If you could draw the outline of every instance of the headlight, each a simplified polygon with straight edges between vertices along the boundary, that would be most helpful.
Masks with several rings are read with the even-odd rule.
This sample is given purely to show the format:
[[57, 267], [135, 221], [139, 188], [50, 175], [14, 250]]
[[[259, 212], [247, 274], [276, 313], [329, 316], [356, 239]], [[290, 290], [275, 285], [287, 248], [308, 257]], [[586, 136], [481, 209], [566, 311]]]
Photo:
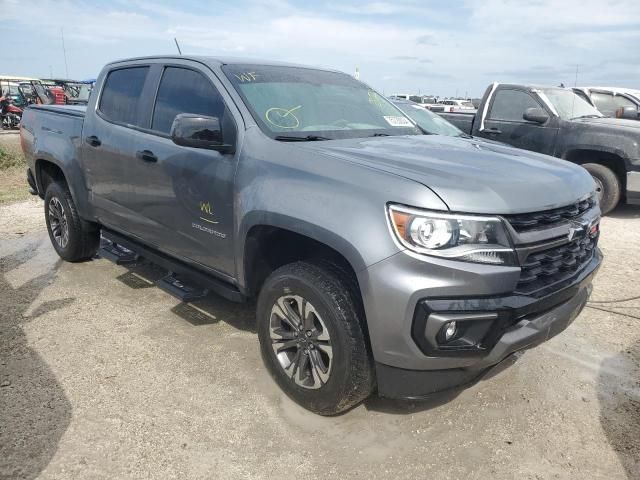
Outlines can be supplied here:
[[500, 265], [516, 265], [516, 257], [501, 219], [496, 217], [450, 214], [426, 211], [397, 205], [388, 205], [388, 214], [391, 225], [397, 238], [402, 245], [413, 252], [421, 254], [464, 261]]

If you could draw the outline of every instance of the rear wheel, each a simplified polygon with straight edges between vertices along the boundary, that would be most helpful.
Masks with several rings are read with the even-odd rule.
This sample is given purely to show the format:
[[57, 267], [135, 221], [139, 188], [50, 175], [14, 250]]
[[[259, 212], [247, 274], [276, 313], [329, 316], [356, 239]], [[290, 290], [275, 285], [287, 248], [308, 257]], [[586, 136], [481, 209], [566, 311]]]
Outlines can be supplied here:
[[594, 163], [587, 163], [582, 165], [592, 176], [596, 184], [599, 200], [601, 210], [603, 214], [607, 214], [615, 208], [620, 201], [621, 193], [621, 184], [617, 175], [610, 169], [602, 165]]
[[259, 296], [257, 309], [258, 331], [263, 359], [268, 370], [285, 393], [303, 407], [321, 415], [333, 415], [349, 409], [370, 395], [374, 386], [373, 367], [364, 331], [362, 315], [354, 298], [350, 285], [337, 270], [329, 265], [297, 262], [279, 268], [265, 281]]
[[65, 183], [58, 181], [52, 181], [47, 187], [45, 195], [45, 217], [47, 228], [52, 245], [61, 258], [70, 262], [75, 262], [90, 259], [95, 255], [99, 246], [100, 234], [99, 228], [94, 224], [82, 220], [79, 216], [69, 189]]

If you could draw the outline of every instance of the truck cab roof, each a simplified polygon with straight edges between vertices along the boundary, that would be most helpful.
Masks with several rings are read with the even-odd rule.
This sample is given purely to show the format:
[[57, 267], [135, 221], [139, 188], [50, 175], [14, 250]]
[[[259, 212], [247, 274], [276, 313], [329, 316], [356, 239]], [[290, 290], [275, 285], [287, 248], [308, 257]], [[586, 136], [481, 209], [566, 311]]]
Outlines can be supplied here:
[[268, 66], [282, 66], [320, 70], [333, 72], [344, 73], [337, 70], [318, 66], [319, 67], [300, 64], [271, 60], [259, 59], [247, 57], [225, 57], [209, 56], [187, 55], [156, 55], [152, 56], [135, 57], [117, 60], [107, 64], [106, 68], [124, 63], [135, 62], [142, 62], [152, 60], [188, 60], [210, 65], [220, 66], [225, 65], [244, 65], [246, 64]]

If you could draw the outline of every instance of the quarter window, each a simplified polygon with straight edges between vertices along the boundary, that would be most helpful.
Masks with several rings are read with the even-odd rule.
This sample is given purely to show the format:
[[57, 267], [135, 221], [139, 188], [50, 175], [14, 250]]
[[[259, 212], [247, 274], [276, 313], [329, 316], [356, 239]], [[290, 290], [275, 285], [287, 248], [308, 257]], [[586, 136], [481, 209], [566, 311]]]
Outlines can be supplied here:
[[133, 67], [114, 70], [109, 73], [105, 82], [99, 105], [99, 110], [108, 120], [133, 125], [138, 125], [140, 100], [146, 78], [148, 73], [149, 67]]
[[528, 93], [518, 90], [514, 90], [504, 89], [497, 92], [492, 104], [489, 118], [493, 120], [500, 120], [524, 122], [523, 117], [524, 112], [529, 108], [540, 108], [540, 104]]
[[157, 95], [152, 122], [152, 129], [169, 135], [176, 114], [187, 113], [223, 118], [225, 107], [222, 97], [208, 79], [198, 72], [189, 69], [174, 67], [167, 67], [164, 71]]

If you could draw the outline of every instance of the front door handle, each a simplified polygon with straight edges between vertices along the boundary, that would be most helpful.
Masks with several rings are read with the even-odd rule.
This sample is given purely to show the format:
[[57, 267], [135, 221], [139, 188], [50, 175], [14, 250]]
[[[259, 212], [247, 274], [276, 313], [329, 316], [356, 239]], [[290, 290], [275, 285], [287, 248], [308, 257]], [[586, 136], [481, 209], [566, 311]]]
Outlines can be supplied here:
[[487, 130], [486, 129], [486, 133], [491, 134], [501, 134], [502, 132], [502, 131], [496, 128], [491, 128]]
[[90, 136], [85, 139], [85, 142], [89, 145], [93, 147], [98, 147], [102, 144], [101, 143], [100, 139], [96, 136]]
[[146, 162], [150, 162], [154, 163], [158, 161], [158, 159], [156, 155], [152, 152], [148, 150], [143, 150], [141, 151], [137, 151], [136, 154], [136, 158], [137, 158]]

